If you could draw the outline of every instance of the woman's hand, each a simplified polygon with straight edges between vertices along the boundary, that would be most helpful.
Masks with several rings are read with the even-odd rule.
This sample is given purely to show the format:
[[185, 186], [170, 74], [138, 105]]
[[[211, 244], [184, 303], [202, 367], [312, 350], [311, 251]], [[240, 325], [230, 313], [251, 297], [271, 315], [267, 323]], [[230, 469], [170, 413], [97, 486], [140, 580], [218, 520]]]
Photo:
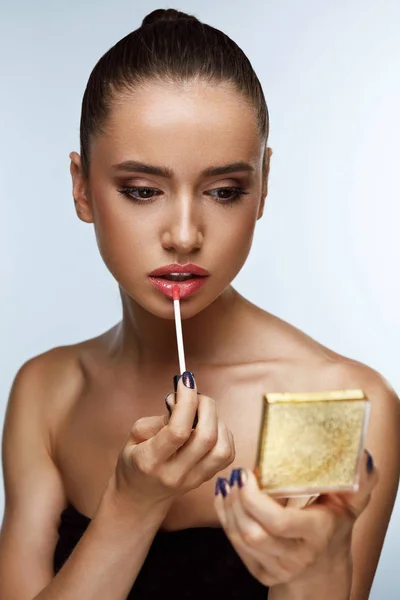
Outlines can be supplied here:
[[263, 584], [270, 587], [291, 582], [298, 583], [302, 588], [308, 589], [326, 573], [335, 582], [335, 573], [340, 573], [343, 589], [350, 590], [352, 565], [351, 556], [351, 536], [354, 523], [367, 506], [373, 489], [377, 481], [377, 473], [369, 454], [365, 452], [361, 468], [360, 485], [357, 493], [351, 493], [321, 495], [315, 503], [302, 509], [291, 507], [289, 499], [287, 506], [283, 506], [260, 490], [255, 475], [249, 470], [233, 470], [229, 481], [219, 478], [216, 485], [215, 507], [221, 523], [232, 544], [251, 574]]
[[[197, 393], [193, 374], [186, 371], [179, 380], [176, 394], [171, 393], [166, 399], [167, 405], [172, 406], [171, 415], [146, 417], [138, 419], [133, 426], [128, 440], [120, 453], [113, 479], [113, 486], [120, 500], [126, 500], [129, 505], [149, 507], [157, 505], [168, 506], [175, 497], [197, 487], [233, 462], [235, 455], [234, 443], [232, 433], [218, 417], [215, 402], [210, 398]], [[195, 429], [192, 428], [197, 410], [198, 422]]]

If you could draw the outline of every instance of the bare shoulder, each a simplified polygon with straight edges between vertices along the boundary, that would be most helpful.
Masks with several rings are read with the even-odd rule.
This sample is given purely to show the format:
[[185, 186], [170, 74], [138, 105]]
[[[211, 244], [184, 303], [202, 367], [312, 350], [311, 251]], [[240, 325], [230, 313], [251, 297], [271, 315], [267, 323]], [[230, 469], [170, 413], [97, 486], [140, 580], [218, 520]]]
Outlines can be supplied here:
[[[7, 515], [9, 508], [22, 503], [21, 489], [26, 485], [29, 478], [23, 475], [28, 465], [32, 472], [37, 472], [43, 464], [52, 466], [54, 428], [60, 420], [60, 416], [68, 407], [79, 392], [82, 380], [76, 358], [78, 352], [72, 347], [60, 347], [49, 350], [26, 361], [19, 369], [12, 384], [6, 408], [2, 439], [2, 452]], [[57, 505], [64, 501], [61, 480], [58, 482]], [[57, 477], [56, 469], [53, 469], [53, 482]]]
[[259, 334], [271, 340], [274, 356], [278, 356], [277, 367], [281, 388], [290, 391], [320, 391], [344, 389], [362, 389], [370, 400], [371, 408], [369, 424], [366, 436], [366, 446], [383, 469], [382, 477], [389, 489], [387, 497], [392, 499], [397, 487], [400, 468], [400, 401], [394, 389], [384, 376], [372, 367], [354, 359], [340, 354], [323, 345], [299, 329], [273, 315], [261, 311], [258, 316]]
[[10, 411], [17, 410], [20, 405], [25, 405], [24, 410], [33, 410], [43, 419], [43, 428], [47, 430], [50, 435], [58, 420], [63, 418], [75, 401], [79, 398], [86, 383], [87, 364], [90, 358], [100, 353], [103, 339], [110, 332], [106, 333], [90, 339], [69, 345], [55, 347], [29, 359], [20, 367], [14, 379], [11, 390], [10, 400], [7, 406], [6, 418]]
[[[45, 461], [52, 461], [54, 457], [54, 444], [57, 434], [58, 427], [80, 395], [85, 385], [85, 378], [81, 363], [82, 351], [90, 341], [72, 345], [56, 347], [31, 358], [20, 367], [14, 378], [6, 407], [2, 439], [2, 450], [6, 491], [10, 500], [17, 495], [22, 475], [14, 468], [16, 455], [21, 456], [30, 442]], [[25, 439], [25, 444], [21, 446], [20, 439]], [[29, 452], [25, 458], [30, 459]]]
[[[309, 385], [320, 390], [326, 389], [361, 388], [367, 393], [371, 401], [389, 404], [397, 409], [399, 401], [394, 389], [384, 376], [373, 368], [353, 358], [338, 353], [324, 345], [300, 329], [276, 316], [256, 308], [255, 319], [257, 326], [257, 338], [264, 340], [269, 340], [262, 345], [266, 350], [266, 360], [272, 357], [278, 364], [282, 362], [282, 369], [290, 369], [296, 381], [300, 386], [303, 378], [305, 386]], [[304, 372], [304, 378], [299, 374]]]
[[[25, 390], [30, 389], [32, 393], [26, 396], [27, 401], [40, 403], [44, 406], [48, 397], [59, 397], [65, 392], [77, 389], [81, 380], [81, 371], [79, 363], [79, 344], [72, 346], [66, 346], [53, 348], [29, 359], [21, 366], [16, 375], [14, 380], [12, 389]], [[23, 397], [19, 393], [17, 397]]]

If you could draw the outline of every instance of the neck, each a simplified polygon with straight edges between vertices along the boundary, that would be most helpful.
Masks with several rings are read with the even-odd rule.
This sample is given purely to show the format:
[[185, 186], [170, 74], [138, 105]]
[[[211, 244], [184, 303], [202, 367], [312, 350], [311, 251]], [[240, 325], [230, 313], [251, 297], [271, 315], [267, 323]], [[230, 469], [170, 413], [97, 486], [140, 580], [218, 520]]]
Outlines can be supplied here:
[[[172, 367], [176, 373], [179, 369], [175, 325], [175, 321], [160, 318], [150, 313], [129, 297], [121, 289], [121, 294], [123, 309], [123, 318], [117, 329], [117, 334], [114, 340], [114, 351], [120, 360], [134, 361], [141, 367], [161, 365]], [[226, 363], [226, 349], [234, 335], [232, 330], [239, 310], [244, 300], [230, 285], [225, 291], [206, 308], [195, 316], [182, 321], [186, 368], [193, 371], [196, 365]]]

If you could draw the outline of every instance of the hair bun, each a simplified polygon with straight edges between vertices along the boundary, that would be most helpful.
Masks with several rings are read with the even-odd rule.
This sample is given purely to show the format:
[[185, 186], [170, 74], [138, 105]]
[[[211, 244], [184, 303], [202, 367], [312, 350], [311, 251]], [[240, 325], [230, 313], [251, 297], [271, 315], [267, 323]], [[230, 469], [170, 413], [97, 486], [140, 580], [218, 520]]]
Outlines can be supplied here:
[[175, 9], [157, 9], [148, 14], [142, 21], [142, 27], [162, 21], [167, 21], [188, 20], [194, 22], [200, 22], [197, 18], [193, 16], [177, 10]]

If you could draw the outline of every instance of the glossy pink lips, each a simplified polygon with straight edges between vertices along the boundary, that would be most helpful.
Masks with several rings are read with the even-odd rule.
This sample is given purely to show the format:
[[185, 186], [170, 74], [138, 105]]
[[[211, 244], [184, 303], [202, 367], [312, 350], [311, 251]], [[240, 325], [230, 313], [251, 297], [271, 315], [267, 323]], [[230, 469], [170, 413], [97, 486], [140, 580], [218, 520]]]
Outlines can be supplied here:
[[[179, 289], [180, 298], [188, 297], [200, 289], [208, 280], [209, 272], [198, 266], [190, 263], [185, 265], [172, 264], [161, 267], [149, 273], [149, 279], [151, 284], [168, 298], [173, 298], [173, 290], [176, 285]], [[182, 280], [176, 279], [180, 277], [186, 277]]]

